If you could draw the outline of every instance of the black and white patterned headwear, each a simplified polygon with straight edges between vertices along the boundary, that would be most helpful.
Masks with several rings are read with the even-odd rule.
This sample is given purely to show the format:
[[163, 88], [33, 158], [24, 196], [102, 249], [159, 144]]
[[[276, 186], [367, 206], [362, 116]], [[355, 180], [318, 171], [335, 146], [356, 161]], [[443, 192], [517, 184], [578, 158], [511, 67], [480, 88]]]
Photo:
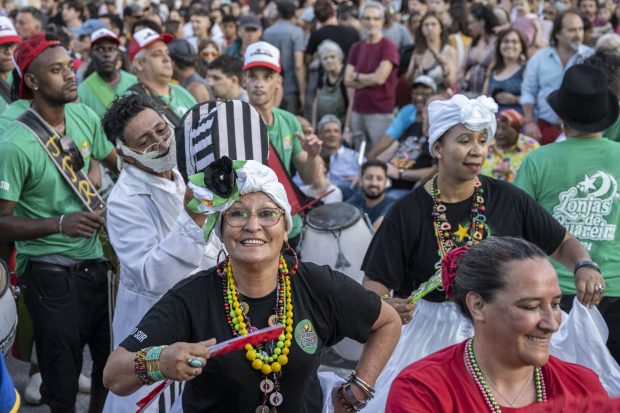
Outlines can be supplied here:
[[236, 100], [230, 100], [223, 102], [212, 101], [200, 103], [191, 108], [182, 118], [180, 124], [176, 129], [177, 159], [178, 168], [187, 184], [188, 177], [201, 172], [212, 162], [225, 156], [235, 160], [254, 160], [266, 165], [269, 153], [269, 139], [266, 126], [260, 114], [248, 103]]

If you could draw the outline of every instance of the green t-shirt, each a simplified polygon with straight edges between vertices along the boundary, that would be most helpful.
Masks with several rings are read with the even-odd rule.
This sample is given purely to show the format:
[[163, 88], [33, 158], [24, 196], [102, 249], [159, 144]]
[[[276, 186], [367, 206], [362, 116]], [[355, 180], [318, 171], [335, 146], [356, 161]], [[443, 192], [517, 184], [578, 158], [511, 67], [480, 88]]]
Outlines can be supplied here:
[[[107, 109], [100, 101], [91, 90], [88, 84], [83, 80], [78, 87], [78, 95], [80, 102], [91, 108], [99, 117], [101, 120], [104, 116]], [[137, 83], [137, 76], [121, 70], [120, 72], [121, 76], [120, 82], [115, 86], [110, 88], [116, 96], [122, 95], [128, 88]], [[88, 77], [97, 75], [96, 71]]]
[[10, 105], [7, 108], [0, 116], [0, 138], [6, 130], [10, 127], [14, 120], [27, 110], [31, 104], [28, 100], [21, 99], [14, 102]]
[[[274, 117], [274, 121], [273, 125], [267, 125], [267, 129], [271, 143], [282, 161], [287, 171], [290, 175], [290, 167], [292, 157], [302, 152], [303, 150], [300, 142], [295, 133], [298, 132], [303, 136], [303, 132], [299, 123], [295, 116], [289, 112], [278, 108], [273, 108], [272, 111]], [[289, 236], [291, 238], [296, 236], [300, 233], [302, 225], [302, 219], [298, 214], [293, 216], [293, 228]]]
[[[2, 98], [0, 98], [0, 114], [2, 114], [6, 109], [9, 106], [6, 101]], [[6, 82], [10, 85], [12, 85], [13, 80], [12, 71], [10, 71], [7, 77]]]
[[620, 116], [613, 125], [601, 133], [603, 137], [616, 142], [620, 142]]
[[[180, 118], [192, 107], [198, 103], [194, 97], [186, 90], [183, 87], [170, 83], [171, 90], [172, 100], [171, 108]], [[170, 95], [161, 95], [160, 98], [166, 105], [170, 103]]]
[[[606, 281], [606, 296], [620, 297], [620, 236], [616, 239], [616, 229], [620, 221], [620, 162], [620, 144], [604, 138], [587, 139], [570, 138], [565, 141], [541, 147], [529, 153], [522, 164], [516, 177], [514, 184], [524, 190], [535, 199], [584, 245], [594, 261], [600, 265], [602, 274]], [[557, 262], [551, 261], [558, 274], [561, 289], [564, 294], [576, 294], [573, 274]]]
[[[14, 215], [35, 219], [54, 217], [88, 210], [61, 175], [35, 136], [19, 123], [12, 123], [0, 139], [0, 199], [17, 202]], [[66, 130], [67, 135], [71, 136], [81, 151], [85, 164], [83, 171], [88, 172], [90, 158], [101, 160], [108, 156], [114, 148], [104, 135], [99, 118], [91, 109], [81, 103], [70, 103], [65, 106]], [[16, 273], [21, 276], [29, 257], [50, 254], [59, 254], [78, 260], [99, 258], [103, 255], [102, 249], [97, 236], [92, 236], [88, 239], [65, 237], [59, 233], [34, 240], [16, 242], [17, 253]]]

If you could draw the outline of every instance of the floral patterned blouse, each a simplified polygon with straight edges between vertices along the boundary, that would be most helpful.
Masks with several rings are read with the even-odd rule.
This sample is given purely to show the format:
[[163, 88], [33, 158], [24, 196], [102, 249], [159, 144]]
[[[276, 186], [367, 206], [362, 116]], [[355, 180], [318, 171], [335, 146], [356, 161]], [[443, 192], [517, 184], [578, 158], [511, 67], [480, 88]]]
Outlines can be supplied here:
[[[529, 152], [541, 146], [535, 139], [519, 134], [516, 145], [505, 153], [495, 140], [491, 142], [488, 148], [488, 156], [481, 170], [481, 174], [489, 176], [498, 179], [506, 180], [512, 183], [521, 164]], [[510, 172], [505, 174], [494, 170], [506, 170]]]

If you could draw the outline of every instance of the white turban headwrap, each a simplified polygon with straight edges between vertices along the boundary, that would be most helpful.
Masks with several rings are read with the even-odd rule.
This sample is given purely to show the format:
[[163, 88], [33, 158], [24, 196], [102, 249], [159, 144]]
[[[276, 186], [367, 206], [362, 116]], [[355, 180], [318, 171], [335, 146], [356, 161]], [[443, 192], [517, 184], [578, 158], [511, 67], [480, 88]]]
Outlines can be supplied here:
[[[236, 187], [238, 188], [238, 195], [243, 195], [255, 192], [263, 192], [268, 196], [281, 208], [285, 211], [285, 215], [288, 234], [292, 229], [293, 225], [292, 222], [291, 209], [284, 186], [280, 183], [274, 171], [261, 163], [253, 160], [246, 161], [235, 161], [234, 164], [245, 163], [239, 169], [235, 168], [237, 175]], [[221, 238], [220, 228], [221, 226], [221, 213], [229, 209], [236, 201], [231, 194], [231, 197], [221, 204], [216, 206], [209, 206], [202, 202], [198, 203], [195, 209], [204, 213], [217, 215], [217, 219], [214, 223], [214, 227], [208, 228], [209, 220], [205, 228], [205, 239], [208, 239], [211, 229], [215, 229], [216, 235]], [[214, 201], [214, 193], [207, 188], [193, 183], [191, 176], [188, 185], [193, 191], [196, 198], [201, 201]]]
[[433, 157], [436, 157], [432, 149], [433, 145], [448, 129], [458, 124], [462, 124], [468, 129], [472, 131], [479, 131], [486, 130], [489, 139], [493, 139], [497, 126], [496, 118], [495, 114], [498, 110], [498, 106], [493, 99], [485, 96], [480, 96], [475, 99], [468, 99], [465, 95], [458, 94], [446, 101], [433, 101], [429, 106], [428, 111], [430, 128], [429, 129], [429, 148]]

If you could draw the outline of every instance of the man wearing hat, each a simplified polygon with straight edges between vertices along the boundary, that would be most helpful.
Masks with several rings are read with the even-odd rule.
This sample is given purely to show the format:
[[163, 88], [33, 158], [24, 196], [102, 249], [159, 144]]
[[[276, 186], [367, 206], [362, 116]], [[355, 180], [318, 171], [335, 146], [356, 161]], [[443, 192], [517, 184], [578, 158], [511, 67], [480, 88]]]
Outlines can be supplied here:
[[257, 42], [262, 38], [263, 31], [260, 19], [258, 16], [252, 13], [248, 13], [247, 15], [242, 16], [238, 23], [239, 29], [239, 35], [230, 46], [227, 46], [225, 50], [225, 54], [232, 55], [243, 60], [245, 53], [245, 51], [248, 46]]
[[107, 28], [107, 27], [103, 21], [96, 19], [88, 19], [84, 24], [79, 27], [71, 29], [72, 32], [75, 38], [74, 47], [74, 51], [80, 54], [80, 60], [85, 63], [77, 68], [75, 72], [76, 74], [76, 81], [79, 85], [84, 79], [86, 71], [90, 63], [90, 55], [92, 47], [91, 41], [91, 37], [93, 33], [99, 30]]
[[420, 75], [415, 80], [412, 87], [412, 103], [401, 108], [395, 118], [379, 141], [368, 154], [368, 159], [374, 159], [386, 150], [397, 140], [401, 137], [410, 126], [416, 122], [422, 122], [422, 115], [421, 110], [426, 104], [428, 98], [437, 93], [437, 86], [434, 80], [430, 77], [426, 75]]
[[176, 126], [186, 111], [197, 103], [192, 95], [182, 87], [171, 83], [173, 72], [172, 63], [167, 46], [174, 38], [169, 34], [159, 34], [147, 27], [135, 33], [128, 47], [129, 57], [137, 74], [139, 84], [132, 86], [129, 90], [135, 93], [143, 93], [153, 98], [164, 112], [169, 122]]
[[297, 8], [292, 0], [282, 0], [277, 3], [277, 7], [279, 18], [275, 23], [264, 31], [263, 40], [275, 46], [280, 50], [282, 67], [284, 72], [282, 84], [283, 92], [283, 97], [279, 107], [294, 114], [303, 114], [305, 103], [306, 75], [304, 61], [304, 53], [305, 49], [304, 32], [300, 27], [293, 25], [291, 21], [295, 14]]
[[5, 111], [6, 107], [12, 103], [11, 92], [11, 88], [12, 78], [11, 73], [15, 66], [13, 62], [12, 55], [16, 47], [22, 40], [17, 33], [10, 19], [6, 17], [0, 16], [0, 114]]
[[[28, 113], [39, 122], [29, 123], [23, 115], [14, 121], [0, 140], [0, 241], [16, 241], [16, 270], [33, 324], [37, 355], [43, 381], [41, 388], [42, 403], [49, 405], [53, 412], [74, 411], [84, 345], [88, 343], [93, 361], [90, 412], [101, 412], [107, 393], [102, 381], [103, 368], [110, 351], [107, 266], [102, 258], [103, 252], [95, 232], [104, 224], [101, 215], [87, 211], [86, 198], [96, 197], [86, 181], [80, 197], [71, 185], [72, 175], [65, 169], [61, 172], [51, 158], [59, 152], [57, 140], [44, 145], [47, 128], [72, 139], [62, 145], [74, 145], [73, 163], [81, 158], [84, 172], [88, 170], [91, 158], [99, 161], [116, 173], [116, 152], [102, 133], [99, 117], [84, 104], [68, 103], [77, 100], [77, 87], [73, 70], [73, 61], [57, 39], [50, 35], [36, 34], [18, 46], [14, 53], [14, 60], [20, 77], [19, 99], [34, 99]], [[35, 135], [33, 125], [40, 125], [43, 130]]]
[[[560, 87], [548, 96], [547, 102], [559, 118], [567, 140], [541, 147], [528, 154], [517, 175], [514, 184], [523, 189], [534, 198], [586, 247], [590, 255], [600, 268], [591, 262], [586, 264], [602, 273], [606, 283], [594, 286], [594, 289], [605, 294], [598, 307], [609, 328], [608, 348], [616, 361], [620, 361], [620, 254], [620, 237], [615, 234], [620, 222], [620, 145], [602, 137], [602, 131], [614, 124], [620, 113], [617, 96], [607, 84], [604, 74], [596, 66], [581, 64], [573, 66], [566, 71]], [[563, 295], [560, 305], [564, 311], [570, 311], [576, 292], [573, 274], [557, 263], [553, 261]]]
[[176, 39], [168, 44], [169, 55], [172, 61], [173, 75], [172, 77], [195, 98], [197, 102], [202, 102], [214, 100], [213, 94], [209, 85], [205, 78], [204, 78], [197, 73], [194, 65], [197, 59], [197, 55], [188, 41], [184, 39]]
[[116, 97], [123, 94], [128, 88], [137, 83], [137, 77], [132, 74], [116, 68], [117, 63], [121, 58], [119, 48], [119, 40], [117, 36], [107, 28], [96, 30], [91, 36], [91, 63], [94, 67], [95, 71], [84, 80], [78, 87], [78, 94], [80, 102], [91, 108], [102, 119], [108, 107]]
[[[272, 106], [277, 87], [281, 87], [282, 82], [279, 50], [268, 42], [261, 41], [246, 47], [244, 59], [244, 74], [245, 84], [249, 97], [249, 103], [253, 105], [266, 123], [270, 141], [290, 176], [290, 165], [294, 165], [304, 183], [308, 185], [314, 182], [318, 170], [319, 154], [323, 144], [314, 133], [304, 138], [301, 126], [294, 115], [284, 110]], [[289, 242], [294, 249], [299, 239], [302, 223], [301, 217], [296, 214], [293, 218], [293, 229], [289, 235]]]

